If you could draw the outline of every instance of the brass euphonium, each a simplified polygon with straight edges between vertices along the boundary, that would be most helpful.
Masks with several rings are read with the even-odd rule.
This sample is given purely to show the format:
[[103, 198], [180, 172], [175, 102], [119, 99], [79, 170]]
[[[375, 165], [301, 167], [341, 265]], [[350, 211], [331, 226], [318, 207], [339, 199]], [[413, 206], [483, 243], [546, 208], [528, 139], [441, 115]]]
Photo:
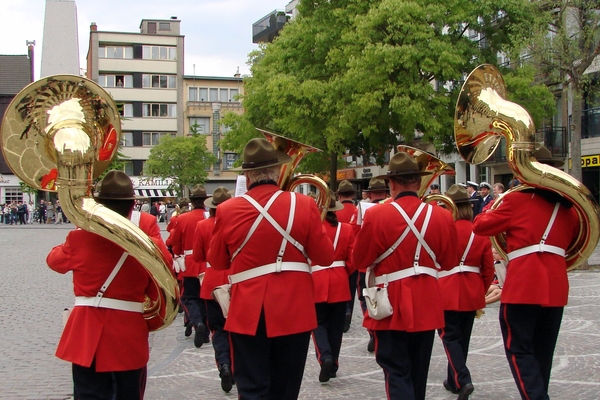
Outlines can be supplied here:
[[281, 165], [279, 180], [278, 185], [282, 190], [291, 191], [303, 183], [315, 186], [318, 190], [317, 196], [315, 200], [320, 211], [322, 220], [326, 217], [330, 202], [329, 189], [325, 181], [311, 174], [301, 174], [296, 176], [292, 175], [303, 157], [308, 154], [314, 152], [320, 152], [320, 149], [295, 141], [262, 129], [257, 128], [274, 147], [274, 148], [283, 152], [291, 157], [291, 161]]
[[0, 132], [3, 155], [8, 165], [18, 177], [30, 186], [39, 190], [58, 192], [63, 211], [70, 221], [80, 228], [97, 234], [117, 244], [142, 264], [158, 289], [159, 299], [154, 303], [147, 298], [144, 305], [144, 317], [161, 323], [158, 329], [168, 326], [176, 316], [178, 307], [178, 285], [160, 251], [153, 241], [139, 228], [130, 221], [95, 201], [93, 197], [93, 180], [98, 177], [116, 155], [121, 134], [119, 113], [109, 94], [93, 81], [75, 75], [56, 75], [39, 80], [25, 87], [13, 100], [6, 111]]
[[448, 164], [426, 151], [406, 145], [398, 145], [397, 150], [401, 152], [406, 152], [417, 160], [419, 167], [422, 172], [429, 172], [430, 174], [422, 176], [421, 185], [417, 193], [422, 200], [427, 203], [438, 201], [443, 203], [449, 211], [451, 211], [455, 218], [457, 214], [457, 208], [453, 201], [448, 196], [441, 194], [434, 194], [424, 195], [431, 184], [439, 175], [455, 175], [454, 169]]
[[[535, 158], [535, 129], [533, 121], [527, 111], [519, 105], [506, 100], [506, 86], [500, 73], [493, 65], [485, 64], [473, 70], [463, 85], [456, 106], [454, 122], [455, 141], [460, 154], [468, 163], [479, 164], [488, 159], [494, 152], [503, 136], [507, 140], [507, 158], [508, 164], [516, 178], [524, 184], [517, 189], [522, 191], [527, 186], [550, 190], [572, 202], [580, 221], [580, 232], [574, 245], [566, 251], [566, 260], [569, 270], [576, 268], [590, 256], [598, 243], [600, 232], [600, 209], [590, 192], [582, 183], [563, 171], [548, 165], [539, 163]], [[492, 241], [499, 252], [506, 254], [504, 238], [500, 237]]]

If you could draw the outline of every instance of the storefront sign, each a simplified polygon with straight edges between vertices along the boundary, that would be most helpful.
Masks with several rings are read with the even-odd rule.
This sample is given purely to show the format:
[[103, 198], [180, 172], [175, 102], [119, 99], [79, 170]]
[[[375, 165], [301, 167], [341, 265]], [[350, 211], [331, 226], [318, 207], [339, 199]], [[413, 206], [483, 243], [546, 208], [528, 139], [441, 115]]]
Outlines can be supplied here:
[[373, 176], [373, 174], [370, 168], [364, 168], [362, 171], [362, 178], [372, 178]]
[[581, 159], [581, 166], [582, 168], [591, 167], [596, 167], [600, 166], [600, 155], [593, 155], [591, 156], [582, 156]]
[[354, 169], [343, 169], [337, 171], [336, 177], [338, 181], [350, 179], [355, 179], [356, 175], [356, 170]]

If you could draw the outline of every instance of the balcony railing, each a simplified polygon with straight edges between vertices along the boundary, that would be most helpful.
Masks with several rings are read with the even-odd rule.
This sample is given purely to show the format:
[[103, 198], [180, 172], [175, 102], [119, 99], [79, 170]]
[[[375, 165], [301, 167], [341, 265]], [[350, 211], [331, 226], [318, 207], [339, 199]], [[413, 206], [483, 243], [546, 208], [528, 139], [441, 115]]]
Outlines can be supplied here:
[[[201, 108], [212, 109], [212, 104], [215, 102], [205, 101], [187, 101], [187, 107], [190, 108], [194, 107], [195, 108]], [[241, 102], [237, 101], [233, 101], [229, 102], [216, 102], [221, 104], [221, 109], [237, 109], [242, 107]]]
[[281, 10], [275, 10], [253, 24], [253, 43], [266, 43], [271, 42], [276, 37], [278, 33], [285, 25], [289, 17]]
[[[537, 130], [536, 137], [542, 139], [545, 145], [551, 152], [554, 158], [562, 158], [566, 157], [568, 148], [568, 137], [566, 127], [546, 127]], [[506, 140], [502, 140], [494, 153], [483, 165], [501, 164], [507, 162], [506, 149]]]

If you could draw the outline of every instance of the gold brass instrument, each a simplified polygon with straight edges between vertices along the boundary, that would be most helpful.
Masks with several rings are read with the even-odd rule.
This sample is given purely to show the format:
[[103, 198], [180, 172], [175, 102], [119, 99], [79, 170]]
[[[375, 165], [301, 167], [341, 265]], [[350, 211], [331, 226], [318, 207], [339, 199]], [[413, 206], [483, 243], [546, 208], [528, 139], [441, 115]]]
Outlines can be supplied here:
[[[561, 170], [539, 162], [534, 158], [535, 146], [535, 129], [533, 121], [527, 111], [519, 105], [506, 100], [506, 85], [500, 72], [492, 65], [484, 64], [472, 71], [463, 85], [456, 106], [454, 122], [455, 139], [458, 151], [468, 163], [477, 164], [484, 162], [492, 155], [503, 136], [507, 142], [507, 161], [516, 178], [526, 185], [552, 191], [572, 202], [580, 222], [580, 231], [576, 242], [566, 252], [566, 262], [570, 271], [590, 257], [598, 242], [600, 233], [600, 209], [590, 192], [583, 184]], [[505, 256], [506, 250], [501, 244], [503, 238], [496, 238], [493, 245]]]
[[457, 207], [449, 197], [442, 194], [433, 194], [425, 195], [425, 194], [431, 183], [441, 175], [454, 175], [456, 174], [453, 168], [448, 164], [426, 151], [406, 145], [398, 145], [397, 150], [401, 152], [405, 152], [412, 156], [417, 160], [420, 170], [424, 172], [430, 172], [430, 175], [426, 175], [422, 176], [421, 185], [417, 193], [422, 200], [427, 203], [438, 201], [444, 204], [448, 210], [452, 212], [453, 216], [457, 217]]
[[6, 111], [0, 132], [3, 154], [7, 163], [16, 175], [30, 186], [39, 190], [58, 192], [63, 211], [70, 221], [80, 228], [97, 234], [117, 244], [142, 264], [157, 287], [159, 298], [155, 303], [147, 298], [144, 305], [144, 318], [149, 319], [157, 318], [162, 324], [158, 329], [168, 326], [177, 315], [179, 294], [177, 283], [157, 246], [144, 232], [130, 221], [95, 201], [93, 197], [93, 182], [108, 166], [116, 154], [121, 135], [120, 120], [117, 108], [109, 94], [93, 81], [75, 75], [56, 75], [39, 80], [25, 87], [13, 100]]
[[291, 157], [291, 161], [281, 165], [280, 174], [278, 185], [283, 190], [292, 191], [301, 184], [305, 183], [315, 186], [318, 190], [317, 196], [315, 200], [320, 211], [322, 220], [325, 218], [330, 204], [330, 198], [329, 189], [325, 181], [311, 174], [302, 174], [293, 176], [295, 170], [303, 157], [308, 154], [314, 152], [320, 152], [320, 149], [295, 141], [262, 129], [257, 128], [274, 147]]

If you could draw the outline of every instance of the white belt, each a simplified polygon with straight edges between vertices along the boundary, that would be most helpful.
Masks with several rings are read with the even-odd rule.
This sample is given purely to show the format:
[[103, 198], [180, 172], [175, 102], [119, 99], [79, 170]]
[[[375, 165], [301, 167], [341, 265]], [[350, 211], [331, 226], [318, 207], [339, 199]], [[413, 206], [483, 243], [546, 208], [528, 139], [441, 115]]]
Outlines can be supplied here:
[[468, 272], [476, 273], [480, 273], [480, 267], [462, 265], [462, 266], [459, 265], [447, 271], [441, 271], [438, 273], [438, 277], [441, 278], [449, 276], [457, 273]]
[[188, 255], [192, 255], [193, 254], [193, 250], [184, 250], [183, 254], [186, 256]]
[[415, 276], [422, 274], [429, 275], [437, 279], [437, 272], [434, 268], [422, 266], [416, 266], [391, 273], [378, 276], [375, 277], [375, 284], [378, 285], [383, 284], [387, 284], [390, 282], [403, 279], [408, 277]]
[[533, 253], [538, 252], [542, 252], [540, 253], [546, 252], [556, 254], [565, 257], [565, 250], [559, 247], [540, 243], [522, 248], [511, 252], [507, 254], [508, 259], [509, 261], [522, 256]]
[[273, 263], [261, 266], [244, 271], [229, 276], [229, 280], [232, 285], [247, 280], [268, 274], [286, 271], [293, 271], [310, 273], [310, 267], [307, 263], [295, 262], [283, 262], [279, 263]]
[[311, 269], [313, 273], [316, 272], [328, 269], [339, 267], [345, 267], [346, 264], [345, 261], [334, 261], [331, 265], [327, 266], [312, 266]]
[[112, 309], [124, 311], [136, 312], [143, 313], [143, 302], [136, 302], [120, 300], [103, 297], [98, 301], [98, 297], [91, 297], [77, 296], [75, 300], [75, 306], [86, 306]]

